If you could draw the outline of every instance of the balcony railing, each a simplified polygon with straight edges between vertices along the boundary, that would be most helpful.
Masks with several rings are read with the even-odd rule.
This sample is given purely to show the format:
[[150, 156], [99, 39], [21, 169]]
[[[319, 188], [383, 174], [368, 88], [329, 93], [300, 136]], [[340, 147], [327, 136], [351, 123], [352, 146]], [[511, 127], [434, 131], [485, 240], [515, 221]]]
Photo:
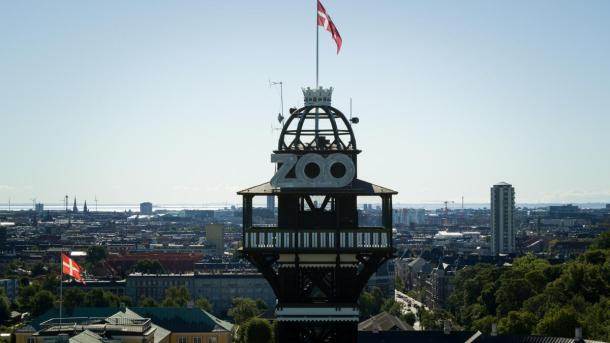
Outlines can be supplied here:
[[245, 230], [244, 245], [244, 250], [304, 251], [305, 250], [359, 250], [392, 249], [391, 230], [377, 227], [373, 228], [369, 227], [343, 230], [300, 230], [260, 227], [255, 227]]

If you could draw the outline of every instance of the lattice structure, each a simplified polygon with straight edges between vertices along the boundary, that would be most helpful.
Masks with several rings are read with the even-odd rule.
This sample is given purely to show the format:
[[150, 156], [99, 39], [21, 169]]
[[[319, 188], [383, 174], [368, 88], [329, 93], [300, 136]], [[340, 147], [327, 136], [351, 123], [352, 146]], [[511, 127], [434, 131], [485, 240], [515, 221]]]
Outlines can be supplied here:
[[[243, 240], [242, 255], [254, 264], [266, 278], [276, 294], [278, 301], [275, 311], [280, 340], [286, 342], [356, 342], [359, 312], [356, 301], [368, 280], [381, 264], [393, 257], [392, 230], [392, 196], [397, 192], [357, 179], [357, 156], [359, 152], [350, 121], [338, 110], [331, 106], [332, 89], [304, 89], [305, 106], [292, 111], [282, 130], [277, 149], [271, 159], [278, 162], [278, 172], [283, 169], [287, 173], [266, 183], [243, 190], [238, 193], [243, 196]], [[255, 196], [277, 196], [278, 225], [274, 227], [252, 225], [252, 203]], [[363, 227], [358, 224], [357, 200], [359, 196], [375, 196], [380, 198], [382, 206], [382, 224], [378, 227]]]

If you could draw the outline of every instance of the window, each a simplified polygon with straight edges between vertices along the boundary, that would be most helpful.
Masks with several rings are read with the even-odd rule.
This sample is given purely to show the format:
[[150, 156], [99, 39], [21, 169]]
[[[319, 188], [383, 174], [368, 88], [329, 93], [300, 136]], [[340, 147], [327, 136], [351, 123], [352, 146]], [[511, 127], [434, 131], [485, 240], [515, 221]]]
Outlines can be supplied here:
[[180, 336], [178, 339], [178, 343], [187, 343], [187, 337], [183, 336]]
[[212, 336], [208, 338], [208, 343], [217, 343], [217, 338], [216, 336]]
[[32, 336], [28, 337], [27, 342], [28, 343], [36, 343], [36, 338], [34, 337], [30, 337]]
[[193, 338], [193, 343], [201, 343], [202, 341], [201, 337], [197, 336], [196, 336], [194, 337]]

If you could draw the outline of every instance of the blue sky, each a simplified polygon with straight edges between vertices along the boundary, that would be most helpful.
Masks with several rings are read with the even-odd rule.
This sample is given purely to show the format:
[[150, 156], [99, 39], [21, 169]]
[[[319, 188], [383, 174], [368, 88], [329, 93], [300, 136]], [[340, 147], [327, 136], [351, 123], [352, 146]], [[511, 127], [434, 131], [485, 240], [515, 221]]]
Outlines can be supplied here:
[[[27, 202], [34, 197], [45, 202], [61, 202], [65, 194], [92, 201], [96, 194], [101, 203], [150, 201], [164, 203], [239, 202], [234, 191], [269, 180], [274, 170], [268, 158], [278, 136], [270, 130], [279, 109], [279, 90], [268, 87], [268, 79], [285, 81], [285, 107], [302, 104], [300, 88], [315, 83], [315, 1], [142, 1], [6, 1], [0, 2], [0, 137], [0, 201]], [[610, 202], [610, 158], [608, 151], [610, 123], [610, 1], [369, 1], [325, 0], [326, 7], [343, 37], [343, 49], [337, 57], [330, 35], [320, 31], [321, 85], [335, 87], [333, 104], [347, 113], [350, 96], [361, 122], [355, 128], [360, 149], [359, 177], [400, 191], [396, 202], [433, 202], [465, 198], [466, 202], [488, 202], [490, 185], [502, 179], [515, 185], [518, 202]]]

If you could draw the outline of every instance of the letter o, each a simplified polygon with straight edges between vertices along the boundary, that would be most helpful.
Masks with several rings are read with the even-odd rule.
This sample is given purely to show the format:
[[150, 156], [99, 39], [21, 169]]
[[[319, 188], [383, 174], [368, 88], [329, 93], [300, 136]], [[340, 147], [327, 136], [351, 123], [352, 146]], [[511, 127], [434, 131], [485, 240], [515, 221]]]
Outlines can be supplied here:
[[[329, 187], [341, 187], [345, 186], [351, 182], [355, 176], [355, 166], [353, 160], [346, 155], [337, 153], [329, 155], [326, 159], [326, 168], [325, 174], [328, 175], [328, 182], [330, 183]], [[331, 168], [335, 163], [339, 163], [343, 165], [345, 169], [345, 172], [343, 176], [339, 178], [334, 177], [331, 173]]]
[[[320, 186], [321, 184], [325, 184], [329, 174], [326, 161], [324, 157], [320, 155], [312, 153], [310, 153], [301, 157], [298, 161], [295, 167], [295, 173], [296, 177], [303, 186], [304, 187], [309, 187]], [[313, 163], [317, 165], [319, 169], [319, 173], [316, 177], [312, 178], [308, 177], [305, 172], [305, 168], [309, 163]]]

